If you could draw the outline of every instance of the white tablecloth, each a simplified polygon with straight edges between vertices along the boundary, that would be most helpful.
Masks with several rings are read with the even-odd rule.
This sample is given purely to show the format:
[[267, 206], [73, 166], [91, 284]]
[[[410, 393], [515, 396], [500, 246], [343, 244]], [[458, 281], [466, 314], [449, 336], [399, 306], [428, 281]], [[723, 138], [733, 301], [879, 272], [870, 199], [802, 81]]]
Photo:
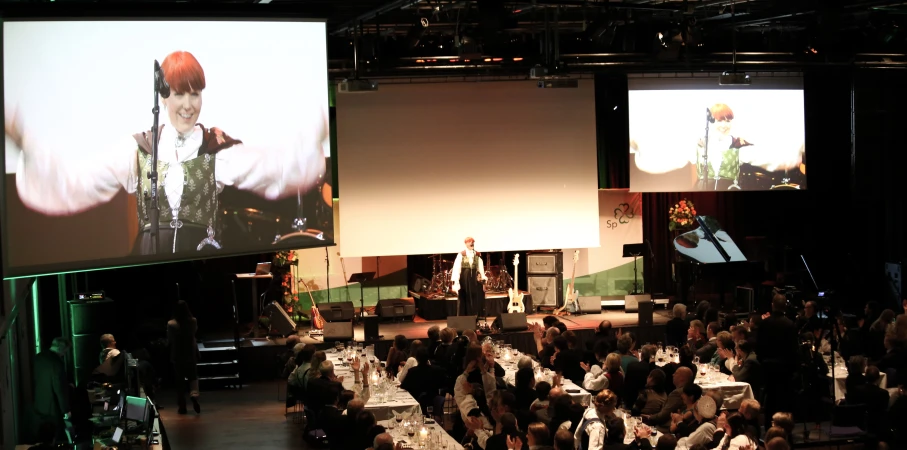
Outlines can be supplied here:
[[727, 381], [727, 376], [722, 374], [723, 381], [711, 382], [706, 382], [706, 378], [702, 377], [698, 377], [694, 382], [703, 389], [703, 393], [716, 392], [723, 400], [722, 408], [728, 410], [734, 410], [739, 409], [740, 404], [747, 399], [754, 399], [753, 390], [749, 383], [743, 382], [735, 382]]
[[355, 377], [351, 370], [348, 366], [342, 366], [340, 361], [339, 354], [328, 353], [327, 357], [335, 366], [335, 375], [343, 378], [342, 384], [345, 389], [352, 390], [358, 393], [361, 398], [366, 402], [365, 409], [371, 411], [375, 416], [377, 420], [388, 420], [394, 418], [394, 413], [413, 414], [420, 413], [421, 409], [417, 401], [406, 391], [398, 388], [394, 398], [384, 402], [378, 402], [377, 396], [372, 396], [372, 391], [369, 386], [364, 387], [360, 384], [355, 384]]
[[[587, 403], [591, 402], [591, 394], [580, 386], [578, 386], [569, 379], [564, 378], [562, 382], [562, 388], [569, 393], [575, 402], [580, 403]], [[517, 371], [517, 366], [516, 362], [508, 361], [497, 361], [505, 371], [504, 381], [510, 385], [515, 385], [515, 375]]]
[[[395, 442], [403, 442], [407, 444], [411, 444], [414, 449], [420, 448], [417, 444], [418, 436], [418, 429], [416, 435], [411, 439], [405, 432], [399, 428], [392, 430], [388, 427], [391, 420], [382, 420], [377, 423], [384, 427], [394, 438]], [[447, 450], [463, 450], [463, 447], [446, 432], [438, 423], [433, 424], [426, 424], [425, 427], [428, 432], [440, 434], [442, 439], [447, 443]], [[437, 448], [435, 444], [431, 444], [430, 448], [434, 449]]]

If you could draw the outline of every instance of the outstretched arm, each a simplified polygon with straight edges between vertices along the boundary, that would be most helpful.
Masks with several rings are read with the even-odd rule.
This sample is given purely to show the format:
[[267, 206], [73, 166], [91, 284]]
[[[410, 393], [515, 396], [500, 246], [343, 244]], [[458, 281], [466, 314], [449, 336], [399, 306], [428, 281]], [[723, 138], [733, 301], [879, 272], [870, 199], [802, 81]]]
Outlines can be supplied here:
[[313, 120], [303, 120], [301, 126], [280, 143], [269, 146], [262, 146], [239, 144], [217, 153], [217, 164], [215, 168], [215, 177], [219, 186], [234, 186], [239, 189], [249, 191], [270, 200], [278, 199], [304, 192], [320, 184], [323, 180], [326, 168], [325, 157], [325, 149], [329, 142], [328, 125], [327, 118], [322, 114]]
[[[123, 187], [132, 194], [136, 188], [136, 156], [137, 144], [133, 137], [126, 135], [112, 143], [75, 138], [67, 141], [65, 147], [59, 146], [49, 139], [28, 131], [17, 113], [13, 112], [6, 115], [5, 129], [7, 144], [6, 152], [13, 155], [15, 161], [16, 187], [21, 200], [29, 208], [47, 215], [60, 216], [78, 213], [108, 201]], [[105, 147], [100, 152], [98, 146]]]

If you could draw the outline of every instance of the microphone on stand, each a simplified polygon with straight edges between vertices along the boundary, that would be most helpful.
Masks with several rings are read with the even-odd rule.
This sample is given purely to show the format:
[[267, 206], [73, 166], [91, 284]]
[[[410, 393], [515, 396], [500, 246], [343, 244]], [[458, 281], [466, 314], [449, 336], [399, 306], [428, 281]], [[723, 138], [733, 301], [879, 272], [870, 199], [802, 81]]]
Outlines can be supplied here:
[[165, 99], [169, 97], [171, 93], [171, 89], [169, 84], [166, 80], [164, 76], [159, 62], [156, 59], [154, 62], [154, 77], [155, 85], [157, 89], [160, 96]]
[[710, 108], [707, 108], [707, 118], [709, 123], [715, 123], [715, 119], [714, 116], [713, 116]]

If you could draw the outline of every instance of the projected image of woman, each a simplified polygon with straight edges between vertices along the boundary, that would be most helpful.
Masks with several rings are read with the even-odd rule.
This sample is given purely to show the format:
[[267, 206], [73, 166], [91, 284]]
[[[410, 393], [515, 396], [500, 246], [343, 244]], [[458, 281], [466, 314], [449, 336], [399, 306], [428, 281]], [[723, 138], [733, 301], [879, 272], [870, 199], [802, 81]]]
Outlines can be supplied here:
[[754, 145], [740, 137], [736, 137], [731, 134], [734, 117], [734, 113], [728, 105], [718, 103], [709, 108], [710, 120], [708, 142], [704, 138], [698, 141], [695, 160], [691, 160], [697, 167], [697, 174], [699, 181], [697, 188], [701, 190], [717, 190], [740, 189], [738, 183], [741, 161], [741, 149]]
[[[74, 148], [63, 150], [42, 146], [41, 136], [30, 135], [22, 123], [29, 118], [7, 115], [6, 134], [21, 151], [16, 172], [16, 186], [22, 202], [29, 208], [49, 216], [69, 216], [85, 211], [109, 201], [122, 189], [136, 197], [139, 232], [133, 248], [135, 254], [157, 254], [219, 250], [224, 246], [218, 221], [219, 197], [225, 186], [251, 192], [267, 200], [275, 200], [307, 191], [320, 184], [325, 173], [324, 147], [328, 137], [327, 117], [302, 125], [294, 137], [285, 144], [262, 148], [248, 145], [216, 128], [208, 128], [198, 122], [202, 109], [206, 80], [203, 68], [191, 53], [177, 50], [164, 58], [161, 67], [165, 78], [171, 87], [171, 95], [162, 101], [158, 156], [159, 198], [160, 212], [158, 249], [155, 253], [150, 236], [149, 210], [151, 205], [151, 188], [152, 134], [149, 130], [129, 136], [128, 130], [104, 130], [102, 117], [98, 129], [85, 130], [85, 135], [72, 138]], [[119, 146], [86, 161], [79, 158], [79, 145], [92, 146], [91, 136], [97, 133], [123, 133], [124, 138]], [[255, 95], [253, 86], [238, 86], [240, 95]]]

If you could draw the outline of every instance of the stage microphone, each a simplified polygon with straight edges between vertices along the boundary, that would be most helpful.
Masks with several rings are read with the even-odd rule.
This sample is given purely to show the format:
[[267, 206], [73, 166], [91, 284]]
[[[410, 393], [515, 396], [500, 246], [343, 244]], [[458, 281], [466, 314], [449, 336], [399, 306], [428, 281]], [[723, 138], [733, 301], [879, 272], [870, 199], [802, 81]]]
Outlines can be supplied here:
[[170, 85], [169, 85], [164, 76], [159, 62], [156, 59], [154, 62], [154, 78], [155, 86], [160, 96], [165, 99], [169, 97], [171, 93]]
[[707, 118], [710, 124], [711, 123], [715, 123], [715, 119], [711, 112], [711, 108], [707, 108]]

